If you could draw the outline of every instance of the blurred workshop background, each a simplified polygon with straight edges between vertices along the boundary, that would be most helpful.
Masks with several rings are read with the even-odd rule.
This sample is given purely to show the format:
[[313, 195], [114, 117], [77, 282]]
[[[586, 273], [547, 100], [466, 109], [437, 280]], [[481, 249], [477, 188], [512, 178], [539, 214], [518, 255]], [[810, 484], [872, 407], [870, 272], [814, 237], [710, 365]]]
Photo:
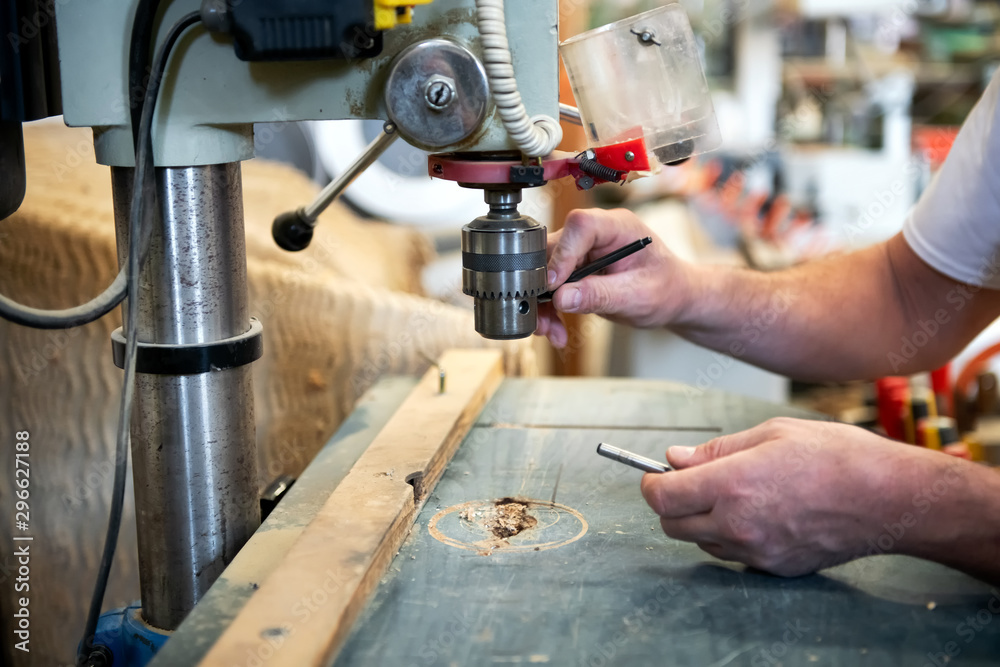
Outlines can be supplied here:
[[[607, 184], [582, 192], [567, 178], [527, 192], [520, 210], [556, 230], [572, 208], [625, 206], [635, 211], [677, 255], [694, 262], [742, 265], [767, 271], [871, 244], [898, 233], [908, 212], [946, 157], [956, 133], [1000, 62], [1000, 2], [969, 0], [685, 0], [711, 87], [723, 143], [719, 149], [623, 187]], [[484, 212], [482, 193], [428, 178], [426, 154], [399, 140], [345, 192], [343, 202], [328, 209], [309, 250], [291, 254], [276, 248], [269, 232], [275, 215], [305, 204], [330, 180], [343, 172], [381, 130], [381, 120], [283, 123], [280, 107], [273, 122], [255, 126], [258, 158], [242, 165], [251, 313], [267, 327], [267, 354], [253, 369], [261, 489], [299, 474], [379, 376], [423, 372], [445, 348], [489, 345], [472, 328], [472, 299], [461, 294], [460, 227]], [[55, 554], [33, 563], [45, 587], [36, 614], [64, 620], [70, 638], [55, 624], [37, 635], [39, 665], [70, 661], [100, 555], [101, 537], [92, 528], [107, 521], [112, 449], [121, 376], [110, 360], [109, 332], [121, 323], [118, 312], [70, 332], [45, 332], [0, 322], [0, 377], [11, 380], [8, 400], [0, 403], [0, 426], [13, 433], [15, 423], [38, 423], [31, 436], [48, 445], [32, 456], [47, 485], [36, 494], [38, 537]], [[1000, 343], [1000, 326], [990, 327], [948, 366], [932, 374], [842, 385], [806, 386], [690, 344], [667, 332], [630, 330], [591, 316], [568, 316], [569, 346], [554, 351], [543, 338], [503, 343], [509, 375], [615, 376], [666, 379], [688, 384], [694, 392], [721, 390], [783, 404], [791, 402], [954, 454], [1000, 464], [997, 378], [990, 357]], [[67, 129], [55, 118], [25, 125], [28, 188], [23, 207], [0, 229], [0, 291], [33, 306], [52, 308], [79, 304], [105, 288], [117, 271], [109, 169], [96, 164], [90, 129]], [[562, 0], [560, 28], [562, 39], [663, 4], [654, 0]], [[119, 607], [138, 597], [133, 498], [129, 487], [118, 554], [106, 604]], [[563, 149], [577, 151], [586, 145], [580, 128], [566, 124]], [[771, 324], [765, 315], [748, 325], [763, 331]], [[564, 76], [561, 100], [574, 102]], [[917, 334], [900, 348], [922, 344]]]
[[[694, 262], [740, 264], [767, 271], [884, 240], [900, 230], [905, 216], [944, 159], [959, 128], [1000, 62], [1000, 3], [965, 0], [684, 0], [701, 50], [723, 138], [721, 149], [622, 188], [607, 184], [584, 193], [561, 181], [527, 194], [523, 210], [556, 230], [568, 209], [625, 206], [637, 212], [677, 254]], [[702, 350], [667, 332], [630, 330], [592, 317], [569, 316], [570, 343], [566, 350], [555, 350], [535, 339], [541, 372], [568, 375], [604, 375], [672, 379], [700, 389], [720, 389], [777, 402], [794, 401], [851, 422], [875, 425], [880, 405], [890, 433], [917, 440], [920, 417], [946, 410], [971, 430], [973, 414], [953, 404], [954, 381], [964, 370], [968, 380], [960, 401], [976, 405], [984, 433], [997, 409], [996, 379], [983, 352], [1000, 339], [1000, 326], [987, 329], [950, 367], [935, 375], [879, 383], [821, 387], [798, 384], [720, 354]], [[459, 192], [448, 183], [427, 180], [422, 152], [400, 141], [347, 191], [345, 199], [361, 214], [420, 228], [433, 239], [438, 257], [423, 269], [424, 293], [471, 310], [471, 300], [461, 294], [459, 228], [482, 208], [478, 191]], [[343, 170], [380, 129], [379, 121], [305, 123], [293, 139], [261, 144], [258, 155], [291, 162], [322, 183]], [[562, 38], [665, 4], [651, 0], [568, 0], [562, 3]], [[586, 144], [579, 128], [566, 126], [565, 150], [581, 149]], [[573, 101], [564, 79], [563, 102]], [[986, 455], [973, 444], [973, 455]], [[951, 450], [969, 456], [964, 447]]]

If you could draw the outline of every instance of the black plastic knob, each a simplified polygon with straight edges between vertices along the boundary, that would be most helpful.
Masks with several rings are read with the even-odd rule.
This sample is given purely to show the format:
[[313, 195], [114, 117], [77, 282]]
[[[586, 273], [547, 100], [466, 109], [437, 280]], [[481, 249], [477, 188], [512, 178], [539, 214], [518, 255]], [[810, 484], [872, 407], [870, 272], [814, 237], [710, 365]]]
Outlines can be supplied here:
[[308, 247], [313, 237], [314, 227], [303, 216], [300, 210], [295, 210], [284, 213], [276, 217], [272, 226], [272, 235], [278, 246], [285, 250], [293, 252], [300, 251]]

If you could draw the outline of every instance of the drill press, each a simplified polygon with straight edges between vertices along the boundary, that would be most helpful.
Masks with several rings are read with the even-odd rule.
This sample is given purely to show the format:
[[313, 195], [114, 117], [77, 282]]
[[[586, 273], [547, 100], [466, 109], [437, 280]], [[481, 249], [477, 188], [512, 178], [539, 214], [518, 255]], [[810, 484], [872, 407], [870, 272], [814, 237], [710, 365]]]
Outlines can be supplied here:
[[[158, 629], [174, 630], [260, 523], [250, 355], [222, 370], [195, 367], [195, 357], [259, 335], [248, 305], [239, 161], [253, 157], [253, 122], [391, 117], [403, 139], [428, 150], [476, 154], [518, 151], [490, 95], [475, 1], [437, 0], [430, 4], [376, 0], [199, 3], [194, 0], [177, 0], [164, 7], [150, 41], [160, 43], [169, 27], [187, 12], [200, 11], [204, 21], [183, 33], [170, 57], [152, 127], [158, 207], [149, 254], [141, 273], [139, 309], [136, 399], [131, 431], [137, 511], [143, 620]], [[134, 163], [127, 62], [134, 15], [157, 5], [134, 0], [56, 4], [65, 121], [70, 125], [93, 127], [98, 162], [111, 165], [121, 260], [127, 247], [126, 221]], [[508, 0], [485, 9], [504, 15], [517, 88], [528, 114], [553, 118], [558, 115], [556, 0]], [[160, 362], [166, 349], [185, 362], [172, 368]]]
[[[319, 213], [397, 137], [430, 152], [429, 175], [482, 190], [490, 211], [462, 228], [463, 291], [474, 298], [475, 328], [486, 338], [513, 339], [530, 335], [536, 327], [537, 297], [545, 290], [546, 234], [542, 225], [517, 211], [522, 189], [569, 176], [583, 189], [601, 182], [624, 182], [629, 172], [653, 168], [640, 124], [624, 130], [586, 122], [595, 151], [578, 155], [553, 152], [560, 140], [557, 63], [557, 0], [480, 0], [175, 0], [96, 0], [86, 3], [55, 3], [64, 118], [68, 125], [93, 128], [97, 160], [111, 169], [120, 265], [137, 262], [133, 238], [139, 177], [136, 102], [144, 97], [143, 71], [135, 69], [153, 47], [168, 42], [161, 92], [138, 107], [150, 110], [151, 182], [157, 204], [136, 292], [131, 291], [127, 311], [136, 322], [113, 336], [116, 363], [127, 367], [128, 350], [136, 349], [135, 398], [130, 430], [136, 500], [143, 624], [163, 633], [175, 629], [259, 525], [258, 478], [250, 364], [262, 354], [262, 327], [249, 316], [239, 161], [252, 158], [254, 122], [336, 119], [388, 119], [383, 135], [311, 205], [278, 217], [273, 228], [277, 242], [290, 251], [307, 246]], [[625, 30], [645, 49], [664, 46], [662, 32], [643, 23], [641, 31]], [[655, 65], [670, 58], [656, 49], [647, 52]], [[670, 140], [688, 155], [698, 152], [680, 140]], [[14, 307], [0, 300], [4, 316]]]

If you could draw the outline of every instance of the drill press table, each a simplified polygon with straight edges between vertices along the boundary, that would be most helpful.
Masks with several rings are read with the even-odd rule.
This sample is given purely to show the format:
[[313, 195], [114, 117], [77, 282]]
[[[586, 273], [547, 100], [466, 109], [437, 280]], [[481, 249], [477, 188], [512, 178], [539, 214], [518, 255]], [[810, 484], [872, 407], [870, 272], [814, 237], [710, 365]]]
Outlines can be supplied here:
[[[745, 429], [774, 416], [810, 417], [802, 411], [711, 391], [698, 395], [676, 384], [633, 380], [523, 379], [507, 378], [482, 410], [427, 501], [335, 660], [336, 665], [484, 665], [488, 664], [629, 665], [975, 665], [996, 664], [1000, 652], [1000, 592], [948, 568], [906, 557], [876, 556], [797, 579], [782, 579], [714, 559], [692, 545], [667, 538], [638, 492], [640, 472], [596, 456], [595, 445], [603, 440], [661, 460], [666, 445], [699, 443], [716, 435]], [[222, 579], [161, 652], [155, 664], [194, 664], [249, 595], [236, 573]], [[413, 381], [393, 380], [374, 389], [299, 482], [307, 488], [313, 468], [328, 466], [333, 454], [360, 450], [375, 437]], [[501, 544], [475, 522], [491, 501], [507, 497], [525, 500], [536, 524]]]

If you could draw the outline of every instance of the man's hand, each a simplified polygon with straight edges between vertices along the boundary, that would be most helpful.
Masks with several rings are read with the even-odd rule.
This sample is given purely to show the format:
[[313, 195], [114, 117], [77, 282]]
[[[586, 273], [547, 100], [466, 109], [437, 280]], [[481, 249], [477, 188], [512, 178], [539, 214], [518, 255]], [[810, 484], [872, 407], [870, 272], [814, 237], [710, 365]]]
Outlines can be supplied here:
[[[836, 565], [870, 553], [906, 552], [932, 557], [920, 551], [940, 524], [946, 524], [964, 493], [966, 464], [929, 450], [896, 443], [856, 427], [833, 423], [780, 418], [740, 433], [719, 437], [696, 448], [672, 447], [666, 457], [678, 471], [644, 476], [641, 487], [645, 499], [659, 515], [666, 535], [694, 543], [719, 559], [738, 561], [781, 576], [798, 576]], [[940, 497], [919, 499], [926, 488], [941, 491]], [[879, 541], [888, 526], [901, 526], [886, 540]]]
[[[560, 286], [554, 295], [552, 303], [540, 306], [537, 333], [548, 337], [555, 347], [565, 347], [568, 333], [555, 311], [573, 313], [596, 313], [615, 321], [642, 327], [663, 326], [676, 320], [690, 298], [688, 272], [691, 267], [675, 257], [655, 235], [631, 212], [624, 210], [592, 210], [574, 210], [567, 217], [563, 228], [549, 236], [548, 288]], [[579, 282], [562, 285], [574, 270], [612, 251], [646, 236], [654, 236], [653, 243], [646, 248], [608, 267], [603, 274], [590, 276]]]

